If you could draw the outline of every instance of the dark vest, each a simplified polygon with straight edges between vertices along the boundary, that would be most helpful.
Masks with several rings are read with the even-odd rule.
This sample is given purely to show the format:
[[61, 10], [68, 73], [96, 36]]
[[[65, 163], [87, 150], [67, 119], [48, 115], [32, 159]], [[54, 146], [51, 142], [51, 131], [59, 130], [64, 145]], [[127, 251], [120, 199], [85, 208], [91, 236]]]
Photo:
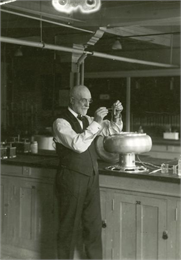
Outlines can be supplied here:
[[[67, 168], [68, 169], [79, 172], [80, 173], [89, 176], [93, 175], [98, 173], [98, 167], [97, 158], [94, 141], [92, 143], [86, 151], [81, 153], [76, 152], [68, 148], [57, 142], [56, 143], [56, 151], [60, 159], [60, 165]], [[73, 130], [77, 133], [81, 133], [84, 131], [81, 127], [79, 122], [78, 121], [72, 113], [67, 109], [61, 116], [60, 118], [62, 118], [69, 122]], [[90, 124], [89, 123], [87, 119], [87, 117], [85, 121], [86, 127]]]

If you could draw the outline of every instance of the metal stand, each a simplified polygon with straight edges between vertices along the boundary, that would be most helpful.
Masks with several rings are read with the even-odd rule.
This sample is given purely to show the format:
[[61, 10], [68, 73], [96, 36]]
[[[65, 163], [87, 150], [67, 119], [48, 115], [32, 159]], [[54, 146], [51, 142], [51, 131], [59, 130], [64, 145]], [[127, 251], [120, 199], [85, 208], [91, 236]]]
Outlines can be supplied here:
[[136, 166], [135, 163], [135, 153], [128, 153], [126, 154], [120, 154], [119, 157], [119, 164], [111, 166], [106, 167], [105, 169], [108, 170], [121, 172], [130, 173], [144, 173], [149, 171], [148, 169], [143, 166]]

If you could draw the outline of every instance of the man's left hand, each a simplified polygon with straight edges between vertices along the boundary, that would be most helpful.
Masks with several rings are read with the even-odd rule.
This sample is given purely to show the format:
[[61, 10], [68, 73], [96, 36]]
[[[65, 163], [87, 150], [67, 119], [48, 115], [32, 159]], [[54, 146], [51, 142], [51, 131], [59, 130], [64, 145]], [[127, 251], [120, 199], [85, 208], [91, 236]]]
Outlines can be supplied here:
[[114, 107], [116, 111], [120, 111], [120, 113], [123, 109], [122, 103], [118, 100], [113, 104], [113, 108]]

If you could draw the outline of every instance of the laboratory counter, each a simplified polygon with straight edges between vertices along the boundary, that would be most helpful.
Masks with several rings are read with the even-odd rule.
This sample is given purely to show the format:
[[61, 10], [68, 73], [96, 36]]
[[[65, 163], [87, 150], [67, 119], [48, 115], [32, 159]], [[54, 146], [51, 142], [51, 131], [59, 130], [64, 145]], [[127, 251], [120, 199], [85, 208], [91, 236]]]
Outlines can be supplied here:
[[[136, 164], [143, 165], [149, 170], [147, 172], [131, 173], [123, 172], [119, 172], [115, 170], [106, 170], [107, 167], [115, 164], [108, 163], [98, 159], [99, 171], [99, 175], [107, 175], [120, 177], [124, 177], [142, 179], [147, 179], [159, 181], [168, 182], [181, 183], [181, 177], [178, 176], [176, 172], [174, 175], [173, 166], [178, 163], [176, 159], [165, 159], [153, 158], [149, 156], [143, 155], [137, 156], [136, 157]], [[6, 165], [23, 166], [39, 168], [54, 169], [56, 170], [58, 168], [59, 160], [56, 154], [43, 155], [41, 154], [32, 154], [19, 154], [14, 158], [5, 159], [1, 160], [1, 165]], [[162, 173], [159, 169], [161, 166], [161, 164], [169, 164], [169, 169], [168, 173]]]

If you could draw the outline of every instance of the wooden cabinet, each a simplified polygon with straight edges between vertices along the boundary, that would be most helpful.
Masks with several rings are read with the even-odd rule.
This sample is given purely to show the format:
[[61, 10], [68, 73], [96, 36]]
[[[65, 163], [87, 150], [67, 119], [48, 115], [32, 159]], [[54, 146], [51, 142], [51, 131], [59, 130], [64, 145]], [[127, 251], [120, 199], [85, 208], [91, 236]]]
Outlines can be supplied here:
[[181, 201], [179, 200], [177, 200], [176, 211], [176, 233], [175, 240], [176, 238], [175, 245], [176, 243], [175, 249], [176, 255], [176, 259], [181, 259], [181, 245], [180, 247], [181, 243]]
[[38, 183], [34, 181], [28, 180], [24, 180], [14, 177], [16, 178], [11, 178], [11, 184], [9, 187], [9, 195], [10, 193], [9, 203], [10, 203], [8, 215], [9, 215], [8, 236], [12, 245], [20, 245], [24, 248], [32, 250], [37, 248], [37, 244], [45, 243], [49, 246], [52, 246], [54, 236], [53, 223], [54, 225], [53, 217], [54, 205], [52, 204], [53, 200], [52, 186], [42, 183]]
[[[103, 224], [106, 222], [102, 231], [104, 259], [119, 259], [123, 260], [130, 259], [138, 260], [163, 259], [181, 259], [180, 246], [181, 223], [180, 216], [180, 199], [173, 197], [160, 195], [158, 190], [158, 194], [152, 194], [150, 190], [146, 191], [143, 193], [137, 190], [133, 192], [134, 186], [128, 191], [123, 185], [127, 183], [121, 178], [112, 177], [113, 181], [108, 182], [111, 177], [105, 177], [101, 176], [101, 182], [104, 186], [101, 190], [101, 205]], [[168, 183], [162, 183], [167, 187]], [[128, 179], [132, 183], [132, 179]], [[122, 185], [118, 188], [120, 183]]]
[[168, 238], [166, 226], [166, 201], [159, 199], [133, 195], [115, 193], [114, 196], [114, 209], [115, 213], [114, 220], [114, 259], [166, 259], [167, 238]]
[[8, 206], [8, 183], [6, 178], [5, 177], [1, 177], [1, 239], [2, 243], [6, 243], [7, 239], [7, 235], [8, 221], [8, 216], [7, 212]]
[[[53, 191], [53, 183], [51, 179], [48, 180], [42, 177], [37, 178], [23, 177], [21, 176], [24, 170], [22, 166], [17, 168], [15, 174], [12, 174], [13, 170], [10, 166], [6, 172], [6, 176], [3, 176], [2, 183], [2, 194], [3, 192], [2, 201], [2, 208], [4, 208], [2, 222], [2, 225], [7, 229], [3, 231], [5, 239], [3, 244], [5, 249], [15, 256], [20, 257], [44, 259], [46, 258], [51, 259], [55, 259], [56, 236], [57, 214], [55, 205], [56, 201]], [[44, 169], [38, 169], [40, 175], [42, 170]], [[33, 167], [28, 170], [34, 171]], [[5, 217], [7, 213], [7, 220]]]
[[176, 259], [180, 260], [181, 258], [181, 201], [180, 199], [170, 198], [172, 197], [168, 198], [167, 209], [167, 213], [168, 233], [168, 238], [167, 259]]
[[[180, 183], [165, 182], [161, 181], [134, 177], [113, 176], [101, 174], [100, 177], [101, 201], [102, 223], [103, 259], [138, 260], [163, 259], [172, 260], [181, 259], [181, 228]], [[53, 190], [54, 177], [56, 171], [52, 169], [38, 168], [19, 166], [2, 165], [1, 188], [1, 211], [2, 251], [19, 259], [56, 259], [56, 239], [58, 224], [57, 202]], [[80, 255], [77, 251], [75, 258], [80, 260]]]

